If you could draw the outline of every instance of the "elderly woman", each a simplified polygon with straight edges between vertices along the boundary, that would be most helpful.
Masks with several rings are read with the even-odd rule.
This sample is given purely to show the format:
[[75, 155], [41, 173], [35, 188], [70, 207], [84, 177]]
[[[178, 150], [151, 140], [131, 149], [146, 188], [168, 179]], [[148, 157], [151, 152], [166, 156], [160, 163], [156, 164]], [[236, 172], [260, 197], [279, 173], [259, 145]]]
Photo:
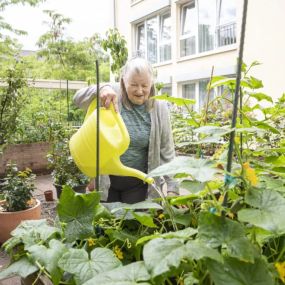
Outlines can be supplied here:
[[[166, 102], [151, 99], [155, 94], [153, 70], [151, 66], [145, 59], [139, 58], [135, 58], [128, 61], [122, 69], [121, 75], [120, 86], [116, 85], [105, 85], [101, 88], [99, 93], [101, 105], [109, 109], [110, 103], [114, 104], [115, 110], [120, 113], [127, 128], [130, 136], [130, 144], [128, 149], [120, 158], [123, 164], [141, 171], [147, 173], [159, 166], [172, 160], [175, 155], [169, 112]], [[121, 176], [110, 175], [109, 180], [101, 179], [104, 185], [100, 185], [100, 190], [108, 189], [108, 195], [107, 202], [113, 202], [136, 203], [145, 200], [148, 196], [155, 197], [155, 193], [148, 189], [148, 185], [138, 178]], [[91, 86], [82, 89], [77, 92], [74, 97], [75, 104], [83, 108], [87, 109], [90, 103], [96, 95], [96, 86]], [[165, 182], [167, 183], [167, 191], [168, 195], [178, 194], [178, 185], [169, 177], [164, 175], [164, 179], [160, 178], [156, 180], [156, 184], [160, 186]]]

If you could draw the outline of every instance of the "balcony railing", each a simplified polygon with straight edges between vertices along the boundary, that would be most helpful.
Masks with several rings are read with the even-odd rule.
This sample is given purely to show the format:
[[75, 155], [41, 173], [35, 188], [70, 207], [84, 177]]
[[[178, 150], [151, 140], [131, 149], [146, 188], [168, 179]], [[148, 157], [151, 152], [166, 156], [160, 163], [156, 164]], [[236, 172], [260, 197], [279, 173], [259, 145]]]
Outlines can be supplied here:
[[236, 43], [236, 23], [229, 23], [231, 24], [222, 25], [218, 26], [216, 30], [217, 38], [217, 43], [218, 47], [229, 45]]

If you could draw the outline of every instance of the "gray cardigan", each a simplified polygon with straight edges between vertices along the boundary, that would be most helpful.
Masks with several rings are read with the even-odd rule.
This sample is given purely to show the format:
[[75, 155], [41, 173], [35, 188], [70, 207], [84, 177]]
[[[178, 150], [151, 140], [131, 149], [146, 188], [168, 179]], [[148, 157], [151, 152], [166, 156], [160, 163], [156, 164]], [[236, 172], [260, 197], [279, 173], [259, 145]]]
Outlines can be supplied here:
[[[175, 157], [175, 153], [170, 118], [167, 103], [164, 101], [155, 100], [153, 108], [150, 110], [151, 128], [149, 141], [148, 162], [148, 172], [149, 172], [157, 167], [170, 161]], [[73, 99], [77, 106], [86, 110], [91, 102], [96, 97], [96, 86], [89, 86], [77, 91]], [[168, 176], [163, 176], [165, 177], [156, 178], [156, 184], [161, 188], [165, 181], [167, 185], [167, 192], [172, 192], [179, 193], [178, 183]], [[109, 177], [101, 177], [101, 189], [103, 189], [103, 194], [102, 199], [104, 200], [110, 184]], [[121, 98], [119, 86], [118, 84], [111, 86], [118, 95], [119, 110], [121, 106]], [[152, 198], [158, 197], [158, 194], [149, 186], [149, 197]]]

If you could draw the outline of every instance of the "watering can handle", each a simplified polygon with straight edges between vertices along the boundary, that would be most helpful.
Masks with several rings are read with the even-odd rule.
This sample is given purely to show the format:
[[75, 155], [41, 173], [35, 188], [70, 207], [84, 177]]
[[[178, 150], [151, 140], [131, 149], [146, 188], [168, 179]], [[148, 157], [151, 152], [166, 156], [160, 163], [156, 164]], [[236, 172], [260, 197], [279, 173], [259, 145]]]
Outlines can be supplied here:
[[[90, 104], [88, 108], [85, 116], [84, 121], [86, 121], [89, 116], [96, 110], [97, 106], [97, 99], [95, 98]], [[113, 103], [111, 102], [109, 109], [115, 114], [118, 113], [115, 110]]]

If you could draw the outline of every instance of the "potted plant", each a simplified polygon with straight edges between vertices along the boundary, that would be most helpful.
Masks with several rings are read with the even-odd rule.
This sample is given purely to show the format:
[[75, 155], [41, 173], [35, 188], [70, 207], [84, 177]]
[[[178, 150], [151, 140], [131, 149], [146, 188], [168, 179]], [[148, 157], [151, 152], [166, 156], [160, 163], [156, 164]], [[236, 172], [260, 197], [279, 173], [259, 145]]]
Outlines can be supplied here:
[[53, 182], [57, 192], [57, 196], [59, 199], [61, 194], [63, 185], [67, 185], [71, 187], [75, 192], [84, 193], [86, 192], [86, 188], [89, 181], [89, 178], [82, 173], [78, 168], [72, 158], [69, 149], [69, 144], [68, 146], [69, 139], [65, 137], [60, 140], [55, 140], [52, 145], [52, 150], [47, 154], [49, 168], [53, 169], [52, 170], [52, 174]]
[[20, 172], [15, 164], [7, 164], [7, 171], [2, 183], [1, 184], [1, 196], [3, 199], [0, 203], [0, 222], [1, 226], [0, 237], [0, 244], [7, 240], [10, 236], [10, 232], [19, 225], [22, 220], [35, 219], [39, 219], [41, 215], [41, 208], [40, 201], [34, 198], [33, 197], [33, 191], [35, 190], [34, 179], [35, 181], [35, 176], [30, 169], [26, 169]]

